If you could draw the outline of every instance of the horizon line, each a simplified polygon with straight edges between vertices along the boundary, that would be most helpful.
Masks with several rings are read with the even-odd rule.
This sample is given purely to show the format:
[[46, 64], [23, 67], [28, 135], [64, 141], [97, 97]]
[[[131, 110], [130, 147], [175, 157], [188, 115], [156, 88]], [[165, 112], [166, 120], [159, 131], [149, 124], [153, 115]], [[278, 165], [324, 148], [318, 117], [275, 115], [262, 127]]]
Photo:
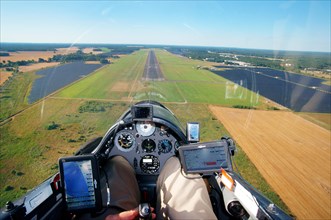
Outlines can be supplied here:
[[255, 50], [273, 51], [292, 52], [304, 52], [323, 53], [327, 53], [331, 54], [331, 50], [329, 51], [306, 50], [300, 50], [280, 49], [260, 48], [239, 47], [233, 46], [220, 46], [200, 45], [190, 45], [170, 44], [157, 44], [153, 43], [149, 44], [137, 43], [100, 43], [92, 42], [86, 43], [88, 42], [74, 43], [74, 44], [66, 42], [1, 42], [0, 40], [0, 50], [1, 48], [1, 44], [67, 44], [71, 46], [78, 45], [127, 45], [148, 46], [170, 46], [189, 47], [193, 47], [214, 48], [229, 48], [234, 49]]

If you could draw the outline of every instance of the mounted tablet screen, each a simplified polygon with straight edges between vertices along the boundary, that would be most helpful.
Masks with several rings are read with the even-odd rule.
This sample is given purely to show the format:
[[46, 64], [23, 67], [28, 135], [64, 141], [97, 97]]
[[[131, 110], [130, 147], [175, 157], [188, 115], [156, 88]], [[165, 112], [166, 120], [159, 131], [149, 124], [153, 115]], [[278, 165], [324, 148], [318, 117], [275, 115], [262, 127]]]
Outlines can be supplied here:
[[195, 173], [210, 174], [214, 172], [219, 172], [221, 168], [228, 170], [231, 166], [230, 156], [229, 156], [227, 143], [224, 141], [216, 141], [214, 142], [198, 143], [186, 145], [179, 148], [180, 160], [185, 173], [189, 174], [191, 173]]
[[63, 187], [63, 195], [66, 205], [68, 211], [73, 212], [77, 212], [96, 211], [100, 209], [102, 204], [101, 197], [100, 181], [97, 163], [95, 157], [92, 155], [84, 155], [80, 156], [61, 158], [59, 161], [61, 178], [61, 182]]

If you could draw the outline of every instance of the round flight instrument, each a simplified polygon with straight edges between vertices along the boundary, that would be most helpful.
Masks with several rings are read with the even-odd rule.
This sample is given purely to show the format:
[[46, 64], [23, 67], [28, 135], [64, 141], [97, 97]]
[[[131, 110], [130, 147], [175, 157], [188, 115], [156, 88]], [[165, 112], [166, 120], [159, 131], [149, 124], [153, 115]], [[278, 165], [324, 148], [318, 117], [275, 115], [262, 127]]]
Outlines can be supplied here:
[[146, 139], [142, 142], [141, 146], [144, 152], [150, 153], [154, 151], [155, 151], [156, 146], [155, 142], [151, 139]]
[[159, 160], [156, 156], [150, 155], [146, 155], [142, 157], [140, 161], [140, 167], [142, 171], [143, 172], [147, 174], [152, 174], [156, 173], [159, 169], [160, 165], [160, 161]]
[[158, 144], [158, 148], [161, 153], [169, 153], [172, 149], [172, 144], [168, 139], [165, 139], [161, 140]]
[[129, 133], [124, 131], [125, 132], [120, 132], [116, 135], [115, 140], [116, 146], [117, 146], [119, 150], [124, 151], [126, 152], [131, 150], [133, 148], [135, 141], [135, 139], [132, 134]]
[[152, 122], [148, 122], [140, 121], [142, 122], [137, 122], [136, 127], [136, 129], [139, 135], [146, 137], [152, 135], [154, 132], [156, 128], [155, 129], [155, 124]]

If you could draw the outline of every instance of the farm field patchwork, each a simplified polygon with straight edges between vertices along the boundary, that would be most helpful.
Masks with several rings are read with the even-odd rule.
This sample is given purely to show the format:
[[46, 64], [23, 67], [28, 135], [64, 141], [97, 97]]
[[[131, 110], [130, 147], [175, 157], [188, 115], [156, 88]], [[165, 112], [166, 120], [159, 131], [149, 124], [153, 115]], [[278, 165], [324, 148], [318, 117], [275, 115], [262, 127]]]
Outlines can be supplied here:
[[25, 60], [33, 60], [38, 61], [39, 57], [40, 58], [47, 60], [47, 59], [59, 54], [66, 54], [73, 53], [79, 50], [77, 49], [79, 48], [73, 47], [71, 48], [56, 48], [58, 49], [54, 52], [55, 51], [25, 51], [9, 52], [10, 56], [1, 56], [0, 58], [1, 62], [6, 61], [6, 62], [10, 61], [13, 62]]
[[328, 219], [331, 215], [330, 192], [331, 194], [331, 156], [330, 152], [331, 144], [331, 132], [316, 125], [290, 112], [266, 111], [234, 109], [214, 106], [209, 107], [214, 114], [224, 125], [234, 139], [238, 143], [266, 180], [279, 195], [298, 219]]

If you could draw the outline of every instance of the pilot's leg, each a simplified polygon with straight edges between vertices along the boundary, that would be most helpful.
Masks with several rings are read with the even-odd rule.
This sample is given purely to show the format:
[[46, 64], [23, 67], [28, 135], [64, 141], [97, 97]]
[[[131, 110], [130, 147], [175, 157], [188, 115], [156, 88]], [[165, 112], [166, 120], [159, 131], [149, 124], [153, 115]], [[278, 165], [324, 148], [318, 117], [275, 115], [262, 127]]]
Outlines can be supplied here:
[[181, 166], [178, 158], [172, 156], [166, 163], [158, 178], [157, 185], [158, 198], [157, 205], [157, 218], [160, 219], [168, 218], [173, 219], [217, 219], [214, 214], [208, 193], [206, 186], [202, 178], [198, 176], [185, 177], [181, 172]]
[[[92, 218], [90, 214], [84, 214], [77, 217], [81, 220], [90, 219], [100, 219], [104, 220], [107, 215], [113, 214], [117, 214], [123, 211], [130, 210], [138, 207], [140, 200], [140, 194], [138, 184], [136, 180], [135, 172], [127, 160], [120, 156], [117, 156], [107, 161], [100, 173], [101, 179], [100, 183], [102, 187], [101, 191], [102, 195], [102, 199], [103, 207], [107, 207], [107, 201], [108, 197], [106, 183], [107, 178], [108, 179], [110, 191], [110, 207], [105, 210], [102, 214]], [[107, 175], [106, 179], [105, 171]]]
[[[139, 206], [140, 200], [140, 193], [134, 170], [127, 160], [120, 156], [116, 156], [107, 162], [104, 168], [107, 174], [110, 190], [110, 214], [116, 214], [122, 211], [134, 209]], [[107, 202], [105, 195], [107, 195], [106, 190], [103, 194], [103, 200]], [[103, 173], [103, 171], [100, 172]]]

